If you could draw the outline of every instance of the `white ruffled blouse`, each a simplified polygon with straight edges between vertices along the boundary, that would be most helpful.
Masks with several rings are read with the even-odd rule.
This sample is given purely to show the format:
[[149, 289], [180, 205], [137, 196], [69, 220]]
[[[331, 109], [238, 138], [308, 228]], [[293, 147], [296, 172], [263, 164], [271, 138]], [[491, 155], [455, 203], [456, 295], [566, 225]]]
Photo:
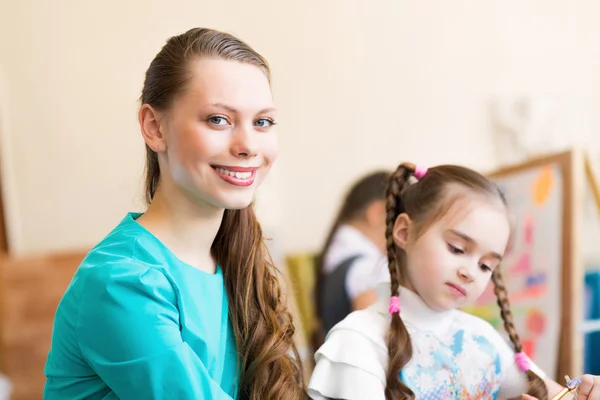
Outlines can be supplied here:
[[[439, 312], [428, 307], [417, 294], [405, 288], [401, 288], [401, 316], [411, 336], [413, 357], [400, 373], [400, 378], [415, 394], [417, 399], [429, 400], [446, 399], [490, 399], [519, 397], [527, 391], [528, 383], [526, 376], [518, 368], [515, 362], [513, 349], [491, 325], [482, 319], [458, 310]], [[316, 365], [309, 384], [309, 396], [316, 400], [326, 399], [369, 400], [385, 399], [384, 395], [388, 354], [385, 342], [390, 320], [387, 309], [389, 302], [389, 284], [383, 284], [378, 287], [381, 300], [367, 309], [353, 312], [330, 331], [324, 344], [315, 355]], [[534, 364], [532, 370], [544, 380], [545, 374]]]

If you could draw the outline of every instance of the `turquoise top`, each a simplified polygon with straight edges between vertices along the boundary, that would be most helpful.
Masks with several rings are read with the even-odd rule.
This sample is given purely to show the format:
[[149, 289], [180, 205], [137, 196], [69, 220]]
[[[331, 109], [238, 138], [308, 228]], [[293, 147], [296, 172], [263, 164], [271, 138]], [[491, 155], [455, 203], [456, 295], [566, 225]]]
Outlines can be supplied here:
[[46, 381], [43, 399], [233, 399], [237, 397], [238, 382], [237, 351], [228, 311], [228, 303], [222, 272], [219, 266], [214, 276], [183, 263], [156, 238], [136, 221], [140, 214], [130, 213], [104, 240], [94, 247], [82, 262], [59, 305], [56, 313], [51, 347], [45, 369]]

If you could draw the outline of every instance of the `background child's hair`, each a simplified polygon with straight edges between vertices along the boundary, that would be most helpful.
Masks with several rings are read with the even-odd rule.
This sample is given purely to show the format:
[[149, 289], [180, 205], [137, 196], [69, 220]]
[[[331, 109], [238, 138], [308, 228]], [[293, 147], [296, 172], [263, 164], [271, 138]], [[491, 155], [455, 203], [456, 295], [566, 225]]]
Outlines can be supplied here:
[[[478, 173], [467, 168], [453, 165], [443, 165], [432, 168], [414, 185], [409, 182], [415, 171], [415, 165], [403, 162], [390, 177], [386, 197], [386, 237], [391, 285], [391, 296], [398, 296], [401, 284], [406, 283], [406, 254], [404, 250], [395, 246], [393, 239], [393, 230], [396, 219], [400, 214], [405, 213], [411, 218], [416, 235], [420, 235], [430, 226], [444, 215], [456, 200], [467, 195], [483, 196], [506, 206], [506, 201], [502, 193], [494, 183]], [[412, 348], [410, 336], [399, 313], [393, 313], [387, 343], [389, 360], [387, 369], [385, 395], [387, 400], [395, 400], [414, 399], [414, 394], [400, 379], [400, 372], [412, 357]], [[493, 272], [492, 277], [505, 328], [517, 353], [523, 350], [512, 319], [506, 289], [503, 283], [499, 266]], [[530, 383], [528, 394], [546, 400], [548, 395], [545, 382], [531, 371], [526, 372]], [[448, 190], [454, 188], [458, 190]]]
[[[368, 206], [374, 202], [380, 200], [385, 200], [386, 186], [392, 171], [374, 171], [362, 177], [352, 185], [346, 194], [336, 217], [326, 237], [325, 242], [321, 251], [315, 258], [315, 273], [316, 279], [315, 298], [318, 318], [320, 319], [322, 315], [323, 303], [321, 293], [321, 285], [324, 279], [324, 258], [332, 242], [334, 235], [340, 226], [358, 217], [365, 212]], [[323, 344], [325, 333], [318, 323], [312, 335], [311, 344], [315, 350]]]

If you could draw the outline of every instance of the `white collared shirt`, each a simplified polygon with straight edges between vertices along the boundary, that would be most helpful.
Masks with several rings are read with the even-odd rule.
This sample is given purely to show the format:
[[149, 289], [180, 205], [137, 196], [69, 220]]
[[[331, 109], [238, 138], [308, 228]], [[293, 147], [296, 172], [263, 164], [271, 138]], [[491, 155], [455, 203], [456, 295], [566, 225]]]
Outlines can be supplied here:
[[337, 266], [345, 260], [357, 255], [361, 257], [355, 260], [350, 267], [347, 274], [345, 283], [346, 291], [351, 300], [368, 290], [375, 289], [377, 284], [380, 282], [389, 280], [389, 272], [387, 268], [387, 260], [384, 255], [370, 239], [357, 229], [349, 225], [342, 225], [336, 231], [328, 250], [325, 254], [323, 268], [326, 274], [333, 272]]
[[[400, 373], [401, 379], [415, 394], [417, 399], [508, 398], [519, 397], [528, 390], [527, 376], [519, 370], [514, 360], [514, 351], [496, 330], [484, 320], [459, 310], [438, 312], [428, 307], [417, 294], [405, 288], [400, 288], [401, 316], [410, 335], [413, 349], [413, 357]], [[353, 312], [329, 332], [325, 343], [315, 354], [316, 365], [309, 384], [309, 394], [312, 399], [319, 400], [327, 398], [354, 400], [375, 400], [384, 399], [388, 355], [386, 341], [390, 320], [387, 308], [389, 303], [389, 284], [377, 285], [380, 298], [377, 303], [366, 309]], [[544, 380], [545, 374], [534, 364], [532, 370]]]

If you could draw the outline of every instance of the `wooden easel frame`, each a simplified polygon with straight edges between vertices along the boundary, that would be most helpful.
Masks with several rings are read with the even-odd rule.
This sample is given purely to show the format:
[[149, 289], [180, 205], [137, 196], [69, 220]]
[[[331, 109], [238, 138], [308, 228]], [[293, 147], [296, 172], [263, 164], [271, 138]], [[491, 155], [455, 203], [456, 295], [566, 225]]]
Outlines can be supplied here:
[[565, 375], [578, 376], [583, 373], [583, 334], [579, 331], [579, 327], [583, 320], [583, 309], [584, 271], [580, 248], [585, 188], [586, 182], [590, 189], [597, 208], [600, 213], [600, 185], [592, 162], [587, 154], [580, 150], [575, 149], [556, 154], [538, 157], [520, 164], [504, 167], [487, 175], [492, 178], [499, 178], [548, 165], [559, 166], [562, 173], [563, 183], [563, 212], [562, 265], [561, 306], [559, 347], [559, 357], [555, 380], [562, 383]]
[[[2, 176], [0, 168], [0, 258], [3, 258], [9, 254], [8, 235], [6, 227], [6, 220], [5, 215], [6, 209], [4, 203], [4, 188]], [[4, 101], [3, 84], [3, 77], [0, 73], [0, 139], [8, 133], [5, 132], [6, 122], [6, 116], [3, 101]], [[4, 328], [2, 324], [4, 304], [4, 293], [2, 289], [4, 274], [4, 272], [0, 264], [0, 335]], [[2, 354], [4, 353], [0, 343], [0, 373], [2, 372], [3, 362]]]

